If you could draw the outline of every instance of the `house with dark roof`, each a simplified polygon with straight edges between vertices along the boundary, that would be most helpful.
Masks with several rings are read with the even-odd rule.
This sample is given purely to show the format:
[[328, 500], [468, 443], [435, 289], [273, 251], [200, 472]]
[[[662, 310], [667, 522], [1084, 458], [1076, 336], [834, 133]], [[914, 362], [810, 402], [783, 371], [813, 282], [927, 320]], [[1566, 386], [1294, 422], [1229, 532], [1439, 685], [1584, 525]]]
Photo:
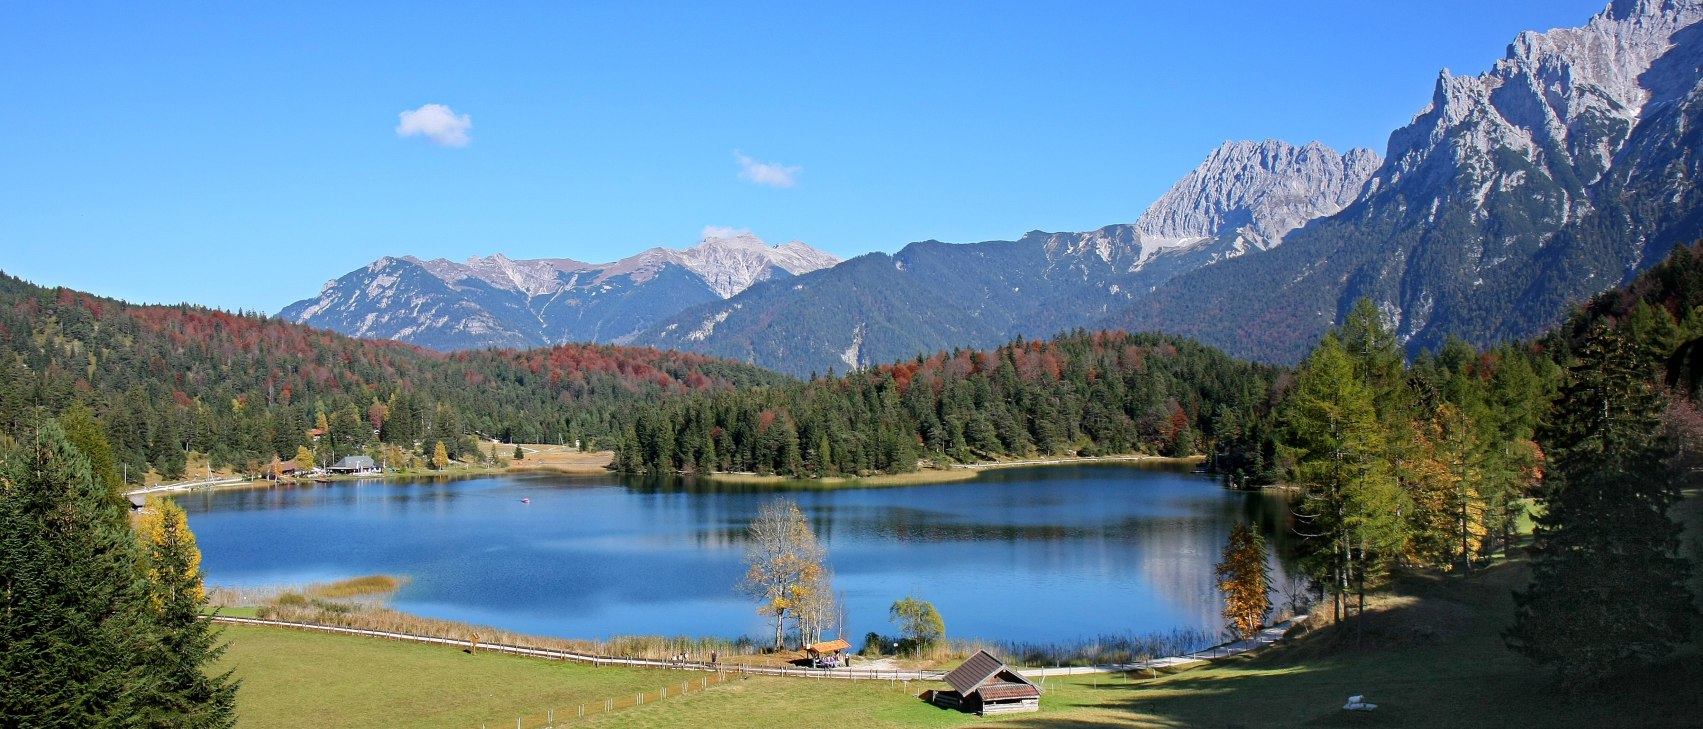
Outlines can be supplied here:
[[985, 651], [979, 651], [945, 676], [945, 681], [952, 686], [953, 691], [936, 691], [932, 699], [937, 705], [955, 708], [984, 715], [1038, 711], [1041, 688], [1007, 666], [1004, 662]]
[[364, 456], [348, 456], [341, 459], [326, 470], [333, 473], [344, 474], [352, 474], [376, 472], [378, 470], [374, 460], [370, 457]]

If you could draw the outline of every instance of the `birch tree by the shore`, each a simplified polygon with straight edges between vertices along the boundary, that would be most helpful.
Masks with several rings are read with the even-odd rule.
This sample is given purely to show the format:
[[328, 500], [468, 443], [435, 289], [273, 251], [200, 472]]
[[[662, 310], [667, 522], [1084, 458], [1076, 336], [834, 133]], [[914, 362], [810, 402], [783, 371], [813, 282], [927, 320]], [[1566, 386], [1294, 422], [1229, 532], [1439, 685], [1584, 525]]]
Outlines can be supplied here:
[[756, 519], [749, 526], [746, 553], [747, 572], [738, 589], [758, 602], [757, 612], [772, 619], [774, 629], [774, 649], [782, 649], [785, 621], [812, 601], [812, 594], [817, 591], [828, 593], [831, 588], [821, 584], [826, 568], [826, 551], [817, 540], [808, 522], [794, 501], [782, 498], [762, 504]]

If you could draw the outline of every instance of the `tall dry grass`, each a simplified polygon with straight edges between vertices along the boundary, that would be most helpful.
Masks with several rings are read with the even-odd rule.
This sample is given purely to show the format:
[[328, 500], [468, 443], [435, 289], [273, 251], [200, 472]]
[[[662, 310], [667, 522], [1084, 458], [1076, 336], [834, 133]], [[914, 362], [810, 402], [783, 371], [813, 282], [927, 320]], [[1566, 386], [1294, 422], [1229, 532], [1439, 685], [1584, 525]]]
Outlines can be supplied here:
[[407, 579], [386, 575], [369, 575], [347, 579], [332, 583], [311, 585], [304, 591], [310, 596], [329, 599], [337, 599], [391, 593], [396, 591], [406, 583]]

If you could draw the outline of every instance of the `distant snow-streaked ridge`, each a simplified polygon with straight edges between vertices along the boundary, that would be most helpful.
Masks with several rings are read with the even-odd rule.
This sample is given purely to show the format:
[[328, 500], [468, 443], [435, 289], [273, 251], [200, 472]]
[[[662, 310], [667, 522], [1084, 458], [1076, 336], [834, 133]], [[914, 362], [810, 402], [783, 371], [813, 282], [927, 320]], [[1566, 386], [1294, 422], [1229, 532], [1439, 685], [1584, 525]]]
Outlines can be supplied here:
[[280, 316], [360, 337], [391, 338], [445, 350], [503, 346], [541, 346], [570, 341], [620, 341], [690, 305], [729, 298], [764, 280], [798, 275], [837, 264], [839, 259], [796, 240], [773, 248], [749, 233], [724, 237], [709, 236], [687, 249], [653, 248], [611, 263], [597, 264], [568, 259], [512, 259], [501, 253], [460, 261], [387, 256], [327, 284], [316, 297], [292, 304]]

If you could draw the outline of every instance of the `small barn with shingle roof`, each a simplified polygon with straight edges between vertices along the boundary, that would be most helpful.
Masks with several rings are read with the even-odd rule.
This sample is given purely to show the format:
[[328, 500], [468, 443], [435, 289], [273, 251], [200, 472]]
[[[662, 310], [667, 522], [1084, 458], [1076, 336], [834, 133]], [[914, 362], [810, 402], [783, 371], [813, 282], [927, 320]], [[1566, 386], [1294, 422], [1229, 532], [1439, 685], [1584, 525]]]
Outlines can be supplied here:
[[1038, 711], [1041, 689], [1029, 680], [1010, 668], [1001, 660], [984, 651], [979, 651], [945, 676], [945, 680], [954, 690], [947, 692], [936, 692], [933, 699], [936, 704], [978, 713], [983, 715]]

